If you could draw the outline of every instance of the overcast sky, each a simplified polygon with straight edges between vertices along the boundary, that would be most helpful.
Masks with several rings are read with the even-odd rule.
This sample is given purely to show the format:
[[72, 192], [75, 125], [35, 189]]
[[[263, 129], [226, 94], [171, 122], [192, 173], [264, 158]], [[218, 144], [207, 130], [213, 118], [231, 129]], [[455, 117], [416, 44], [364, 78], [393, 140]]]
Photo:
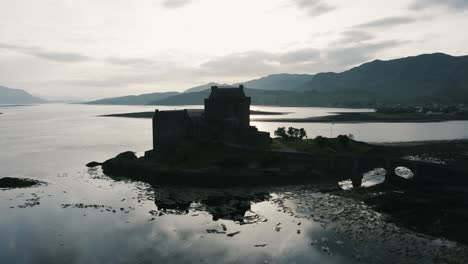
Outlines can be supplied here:
[[314, 73], [326, 71], [342, 71], [373, 59], [390, 59], [426, 53], [442, 52], [454, 55], [468, 55], [468, 0], [337, 0], [331, 1], [313, 0], [0, 0], [0, 85], [27, 90], [33, 94], [49, 98], [86, 99], [161, 91], [179, 91], [212, 81], [226, 83], [239, 82], [275, 73]]

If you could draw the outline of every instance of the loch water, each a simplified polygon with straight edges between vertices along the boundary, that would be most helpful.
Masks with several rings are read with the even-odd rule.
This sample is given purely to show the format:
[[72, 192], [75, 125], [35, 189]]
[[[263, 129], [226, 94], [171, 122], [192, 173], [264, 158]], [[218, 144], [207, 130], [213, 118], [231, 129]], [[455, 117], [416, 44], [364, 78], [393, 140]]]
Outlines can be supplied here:
[[[467, 248], [454, 242], [412, 232], [388, 222], [384, 216], [351, 199], [318, 192], [321, 186], [299, 186], [240, 188], [225, 190], [150, 186], [141, 182], [118, 181], [106, 177], [100, 169], [87, 169], [84, 164], [94, 160], [103, 161], [129, 149], [140, 155], [151, 147], [151, 121], [147, 119], [104, 117], [99, 115], [154, 110], [155, 106], [100, 106], [69, 104], [43, 104], [45, 105], [0, 107], [0, 166], [0, 177], [31, 178], [45, 183], [37, 187], [18, 189], [0, 189], [0, 263], [441, 263], [461, 263], [468, 258]], [[279, 126], [305, 127], [309, 136], [324, 135], [353, 134], [357, 140], [373, 142], [387, 142], [468, 138], [468, 121], [438, 123], [340, 124], [253, 122], [259, 129], [272, 132]], [[327, 115], [335, 112], [362, 111], [355, 109], [303, 108], [286, 108], [253, 106], [253, 110], [289, 112], [285, 117], [306, 117]], [[175, 108], [161, 105], [162, 110]], [[199, 108], [202, 106], [187, 106], [184, 108]]]

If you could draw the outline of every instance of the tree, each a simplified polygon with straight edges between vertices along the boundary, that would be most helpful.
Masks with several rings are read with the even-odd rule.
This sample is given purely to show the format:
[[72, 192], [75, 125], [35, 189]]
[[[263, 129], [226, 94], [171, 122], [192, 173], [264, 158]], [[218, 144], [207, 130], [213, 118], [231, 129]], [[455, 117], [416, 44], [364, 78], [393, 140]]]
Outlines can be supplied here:
[[274, 131], [274, 135], [283, 139], [287, 139], [288, 137], [288, 136], [286, 132], [286, 128], [284, 127], [278, 127], [278, 129]]
[[297, 129], [293, 127], [289, 127], [287, 133], [290, 138], [297, 138], [296, 134], [298, 133], [298, 129]]
[[299, 135], [300, 139], [307, 138], [307, 134], [304, 128], [300, 128], [299, 131]]
[[344, 135], [339, 135], [337, 138], [337, 140], [338, 142], [341, 147], [348, 147], [350, 143], [350, 138], [348, 136]]
[[284, 127], [279, 127], [278, 129], [274, 131], [274, 135], [283, 139], [292, 139], [296, 140], [298, 139], [300, 140], [307, 137], [307, 134], [304, 128], [298, 129], [299, 128], [289, 127], [286, 131], [286, 128]]
[[327, 138], [321, 136], [317, 136], [314, 140], [314, 143], [320, 148], [324, 147], [327, 144], [328, 140]]

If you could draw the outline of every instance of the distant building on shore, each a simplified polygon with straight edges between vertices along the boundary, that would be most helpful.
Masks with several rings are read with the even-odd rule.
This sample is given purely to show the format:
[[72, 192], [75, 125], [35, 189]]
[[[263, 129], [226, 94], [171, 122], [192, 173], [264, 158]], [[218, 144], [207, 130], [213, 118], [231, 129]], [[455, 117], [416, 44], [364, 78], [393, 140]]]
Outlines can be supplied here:
[[191, 141], [202, 142], [219, 142], [246, 147], [260, 148], [264, 148], [268, 147], [271, 141], [269, 132], [261, 132], [255, 127], [250, 125], [250, 110], [251, 98], [245, 96], [243, 84], [236, 88], [223, 88], [212, 85], [210, 96], [204, 100], [204, 111], [193, 112], [186, 110], [162, 111], [156, 110], [153, 119], [153, 149], [170, 149]]

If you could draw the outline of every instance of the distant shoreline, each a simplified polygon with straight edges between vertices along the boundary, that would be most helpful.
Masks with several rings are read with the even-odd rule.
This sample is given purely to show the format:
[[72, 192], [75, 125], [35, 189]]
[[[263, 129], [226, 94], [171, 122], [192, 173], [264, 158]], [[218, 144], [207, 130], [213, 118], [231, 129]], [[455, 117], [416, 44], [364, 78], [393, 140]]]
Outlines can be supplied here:
[[[154, 114], [154, 111], [150, 112], [142, 112], [128, 113], [112, 114], [104, 115], [100, 115], [100, 117], [116, 117], [137, 118], [152, 118]], [[259, 111], [251, 110], [250, 113], [252, 115], [284, 115], [289, 113], [283, 112], [277, 112]], [[200, 114], [204, 111], [201, 109], [186, 109], [192, 114]]]
[[457, 121], [464, 121], [468, 120], [468, 115], [428, 115], [420, 113], [411, 113], [389, 114], [374, 112], [365, 112], [347, 113], [340, 112], [334, 113], [335, 115], [305, 118], [284, 118], [272, 119], [274, 118], [266, 119], [254, 119], [251, 121], [260, 122], [272, 122], [295, 123], [425, 123], [434, 122]]
[[30, 106], [34, 106], [38, 104], [0, 104], [0, 107], [19, 107]]
[[[264, 119], [254, 118], [250, 121], [257, 122], [270, 122], [293, 123], [425, 123], [434, 122], [457, 121], [468, 121], [468, 115], [429, 115], [418, 113], [389, 114], [372, 112], [364, 112], [350, 113], [336, 112], [335, 115], [303, 118], [268, 118]], [[134, 113], [126, 113], [102, 115], [100, 117], [114, 117], [137, 118], [152, 118], [155, 112], [136, 112]], [[284, 115], [288, 113], [281, 112], [251, 111], [251, 115]], [[196, 114], [201, 114], [203, 110], [197, 109], [188, 109], [189, 113]]]

